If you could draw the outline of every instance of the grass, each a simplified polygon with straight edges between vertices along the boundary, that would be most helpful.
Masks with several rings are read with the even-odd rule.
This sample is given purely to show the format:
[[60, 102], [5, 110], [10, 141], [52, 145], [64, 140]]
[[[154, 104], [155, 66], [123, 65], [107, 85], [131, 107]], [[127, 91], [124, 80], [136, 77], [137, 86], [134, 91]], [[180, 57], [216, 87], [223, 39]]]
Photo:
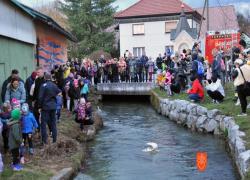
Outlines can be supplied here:
[[[205, 101], [199, 104], [203, 106], [210, 110], [215, 109], [217, 109], [221, 111], [225, 115], [233, 117], [240, 128], [240, 130], [246, 133], [246, 137], [245, 135], [244, 139], [246, 142], [246, 148], [250, 150], [250, 112], [248, 109], [248, 116], [246, 117], [240, 117], [236, 116], [241, 112], [241, 110], [240, 106], [235, 106], [235, 102], [233, 101], [234, 97], [235, 89], [232, 83], [229, 83], [225, 85], [225, 92], [226, 96], [222, 104], [213, 104], [211, 100], [205, 92]], [[161, 98], [168, 98], [173, 100], [176, 99], [186, 100], [189, 101], [186, 93], [175, 94], [174, 96], [170, 97], [168, 97], [166, 91], [163, 91], [156, 87], [153, 91], [158, 94]]]
[[[11, 162], [11, 158], [10, 154], [6, 155], [3, 155], [5, 168], [2, 174], [0, 174], [0, 179], [3, 180], [27, 180], [25, 179], [32, 180], [48, 180], [60, 170], [64, 168], [72, 167], [76, 171], [80, 166], [85, 154], [83, 150], [82, 141], [78, 141], [83, 134], [80, 131], [79, 124], [75, 123], [72, 116], [68, 117], [65, 112], [63, 112], [61, 121], [58, 125], [58, 144], [56, 145], [50, 144], [43, 152], [43, 148], [39, 147], [38, 143], [39, 143], [37, 139], [34, 140], [35, 151], [35, 155], [32, 157], [27, 157], [31, 160], [24, 165], [23, 171], [17, 172], [13, 172], [10, 166]], [[66, 143], [70, 140], [76, 142], [75, 148], [68, 152], [69, 148], [59, 148], [60, 141]], [[55, 156], [53, 152], [57, 151], [62, 152], [61, 156]], [[42, 157], [48, 152], [48, 156]]]

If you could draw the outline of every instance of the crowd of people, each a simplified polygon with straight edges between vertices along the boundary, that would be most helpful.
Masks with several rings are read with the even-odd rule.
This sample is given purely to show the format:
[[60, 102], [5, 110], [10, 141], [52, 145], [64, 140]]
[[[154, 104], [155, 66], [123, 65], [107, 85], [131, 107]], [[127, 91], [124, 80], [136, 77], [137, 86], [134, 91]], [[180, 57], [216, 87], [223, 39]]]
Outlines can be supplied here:
[[[250, 47], [248, 49], [244, 40], [239, 40], [240, 47], [233, 47], [230, 54], [223, 51], [223, 49], [213, 49], [213, 60], [211, 61], [206, 60], [202, 57], [200, 48], [198, 43], [195, 43], [192, 50], [183, 50], [181, 54], [168, 54], [166, 58], [161, 58], [161, 55], [156, 59], [157, 71], [157, 83], [161, 90], [165, 90], [168, 96], [172, 96], [181, 92], [186, 92], [190, 100], [194, 102], [200, 102], [204, 100], [205, 92], [211, 99], [211, 103], [222, 103], [226, 95], [224, 89], [225, 82], [233, 82], [235, 89], [235, 93], [237, 101], [236, 105], [241, 105], [241, 113], [237, 116], [247, 116], [246, 112], [247, 108], [247, 96], [250, 96]], [[250, 109], [250, 104], [248, 106]]]
[[39, 67], [27, 78], [25, 82], [19, 77], [19, 73], [17, 69], [12, 70], [10, 77], [4, 81], [1, 92], [2, 104], [0, 115], [0, 130], [2, 130], [4, 153], [11, 152], [12, 158], [12, 167], [14, 171], [18, 171], [22, 170], [22, 163], [25, 163], [25, 153], [34, 154], [33, 136], [35, 132], [41, 135], [41, 145], [49, 144], [48, 133], [52, 138], [52, 143], [56, 143], [57, 139], [57, 125], [60, 121], [61, 111], [63, 107], [67, 110], [68, 116], [75, 114], [75, 121], [80, 124], [80, 129], [84, 132], [84, 125], [89, 125], [93, 124], [92, 115], [92, 108], [88, 97], [91, 85], [96, 85], [97, 83], [130, 82], [156, 82], [159, 86], [161, 90], [166, 91], [168, 96], [172, 96], [181, 92], [186, 92], [190, 100], [196, 102], [203, 102], [205, 91], [214, 103], [222, 103], [226, 95], [224, 89], [224, 84], [229, 81], [233, 81], [239, 102], [242, 111], [240, 116], [247, 116], [246, 112], [247, 106], [247, 96], [250, 96], [250, 49], [247, 49], [245, 41], [240, 40], [241, 48], [232, 48], [232, 53], [230, 57], [222, 49], [214, 50], [213, 54], [214, 58], [213, 61], [208, 61], [203, 58], [198, 43], [195, 43], [192, 49], [183, 50], [181, 53], [172, 53], [168, 50], [162, 57], [161, 54], [154, 60], [150, 57], [148, 58], [145, 53], [140, 57], [135, 57], [128, 51], [125, 52], [124, 57], [105, 59], [103, 55], [97, 60], [83, 59], [81, 62], [76, 59], [61, 65], [55, 65], [53, 69], [49, 72], [44, 72], [44, 69]]
[[[69, 64], [73, 65], [75, 63], [71, 62], [64, 65], [54, 67], [54, 69], [49, 72], [44, 72], [44, 68], [38, 67], [25, 82], [19, 77], [19, 73], [17, 69], [12, 70], [10, 77], [3, 82], [1, 96], [3, 104], [2, 103], [0, 114], [0, 129], [2, 133], [3, 144], [4, 150], [4, 154], [10, 152], [12, 156], [12, 162], [11, 166], [14, 171], [19, 171], [23, 169], [22, 163], [23, 165], [25, 162], [25, 154], [28, 153], [31, 155], [35, 154], [33, 139], [35, 132], [41, 140], [41, 146], [45, 147], [50, 141], [48, 134], [52, 139], [52, 143], [57, 143], [57, 125], [60, 121], [62, 107], [68, 110], [68, 116], [75, 114], [75, 121], [80, 124], [80, 128], [84, 133], [84, 125], [89, 125], [93, 124], [92, 115], [92, 109], [91, 104], [88, 100], [90, 81], [85, 76], [81, 76], [77, 70], [72, 68], [69, 72], [67, 68]], [[2, 162], [0, 162], [0, 171], [2, 168]], [[2, 161], [1, 154], [0, 155], [0, 161]]]

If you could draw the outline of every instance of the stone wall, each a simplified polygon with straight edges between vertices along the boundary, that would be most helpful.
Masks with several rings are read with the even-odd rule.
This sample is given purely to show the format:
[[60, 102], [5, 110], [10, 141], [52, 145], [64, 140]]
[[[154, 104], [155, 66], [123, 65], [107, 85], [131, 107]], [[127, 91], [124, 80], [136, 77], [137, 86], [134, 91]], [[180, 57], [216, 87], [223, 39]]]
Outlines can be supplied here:
[[216, 109], [212, 110], [208, 110], [208, 109], [199, 105], [183, 100], [175, 100], [163, 99], [158, 96], [155, 92], [152, 92], [151, 97], [151, 102], [155, 109], [162, 115], [167, 117], [171, 120], [192, 130], [205, 133], [210, 133], [216, 135], [218, 137], [222, 136], [226, 138], [239, 173], [243, 180], [246, 176], [248, 171], [249, 171], [250, 151], [246, 149], [244, 139], [245, 133], [239, 130], [239, 126], [235, 123], [234, 118], [223, 115], [220, 111]]

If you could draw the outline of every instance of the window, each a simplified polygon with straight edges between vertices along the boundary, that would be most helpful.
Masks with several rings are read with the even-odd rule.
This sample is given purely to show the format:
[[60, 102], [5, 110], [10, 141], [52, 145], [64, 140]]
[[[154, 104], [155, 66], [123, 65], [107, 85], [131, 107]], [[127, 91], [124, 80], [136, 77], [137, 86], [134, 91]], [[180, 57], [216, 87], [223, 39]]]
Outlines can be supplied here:
[[144, 24], [134, 24], [132, 25], [133, 35], [144, 35], [145, 31], [144, 33], [145, 29], [144, 28]]
[[141, 57], [143, 53], [144, 55], [145, 51], [145, 47], [134, 47], [133, 50], [133, 55], [136, 57]]
[[177, 21], [168, 21], [166, 22], [165, 23], [165, 33], [169, 33], [172, 31], [170, 30], [176, 29], [177, 25]]

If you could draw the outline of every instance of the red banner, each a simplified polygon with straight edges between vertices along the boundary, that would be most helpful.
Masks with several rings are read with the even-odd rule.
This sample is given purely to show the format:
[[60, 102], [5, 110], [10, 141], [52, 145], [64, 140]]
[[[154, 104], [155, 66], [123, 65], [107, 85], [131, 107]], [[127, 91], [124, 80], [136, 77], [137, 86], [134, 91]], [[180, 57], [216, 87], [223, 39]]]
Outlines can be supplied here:
[[205, 54], [206, 59], [211, 63], [213, 62], [213, 51], [223, 49], [224, 52], [226, 53], [230, 52], [232, 47], [235, 46], [239, 46], [238, 41], [239, 43], [240, 37], [240, 33], [235, 33], [233, 34], [226, 34], [220, 35], [222, 34], [213, 35], [209, 35], [206, 37]]

